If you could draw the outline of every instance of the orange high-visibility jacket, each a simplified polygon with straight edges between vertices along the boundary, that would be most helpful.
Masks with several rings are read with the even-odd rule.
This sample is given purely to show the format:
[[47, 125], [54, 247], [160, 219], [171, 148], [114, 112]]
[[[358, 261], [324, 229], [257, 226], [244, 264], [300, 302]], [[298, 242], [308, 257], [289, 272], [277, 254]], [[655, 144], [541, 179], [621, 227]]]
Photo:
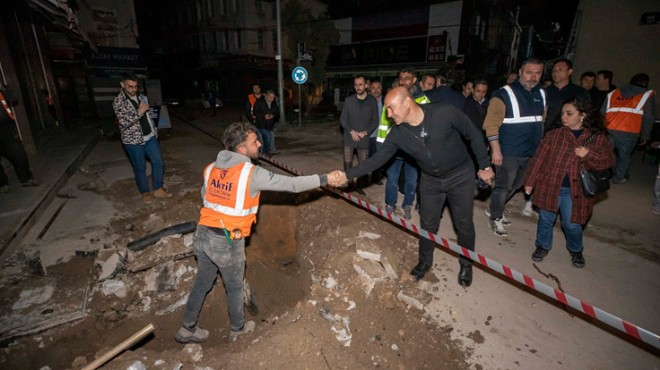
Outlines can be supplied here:
[[606, 127], [611, 130], [627, 132], [639, 134], [641, 132], [643, 115], [644, 111], [644, 106], [649, 98], [656, 92], [650, 89], [644, 93], [630, 97], [623, 97], [620, 89], [616, 89], [608, 94], [607, 101], [605, 118], [606, 122]]
[[249, 190], [250, 181], [254, 166], [249, 162], [245, 162], [226, 169], [216, 168], [212, 162], [205, 168], [204, 175], [205, 191], [199, 224], [217, 228], [224, 228], [229, 231], [240, 229], [243, 237], [249, 236], [252, 224], [256, 222], [256, 217], [258, 210], [260, 193], [255, 197], [251, 196]]
[[3, 107], [6, 111], [8, 115], [11, 119], [15, 121], [17, 119], [16, 118], [13, 112], [9, 106], [8, 102], [6, 100], [4, 95], [0, 91], [0, 101]]

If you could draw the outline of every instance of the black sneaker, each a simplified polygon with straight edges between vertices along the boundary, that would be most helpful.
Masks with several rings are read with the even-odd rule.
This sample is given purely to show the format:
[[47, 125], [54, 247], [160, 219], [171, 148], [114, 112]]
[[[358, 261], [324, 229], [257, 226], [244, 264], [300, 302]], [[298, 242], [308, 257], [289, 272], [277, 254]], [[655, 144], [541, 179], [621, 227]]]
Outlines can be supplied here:
[[574, 267], [579, 268], [583, 268], [585, 265], [585, 260], [583, 256], [582, 252], [570, 252], [571, 257], [571, 261]]
[[541, 262], [549, 252], [548, 250], [538, 247], [536, 247], [536, 249], [532, 255], [532, 260], [537, 262]]

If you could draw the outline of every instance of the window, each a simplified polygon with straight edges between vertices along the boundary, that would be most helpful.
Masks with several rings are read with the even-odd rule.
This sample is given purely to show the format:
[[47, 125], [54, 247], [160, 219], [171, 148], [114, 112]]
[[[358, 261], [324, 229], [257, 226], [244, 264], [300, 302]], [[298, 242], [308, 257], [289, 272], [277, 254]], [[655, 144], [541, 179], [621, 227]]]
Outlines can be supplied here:
[[229, 0], [219, 0], [219, 11], [220, 15], [226, 15], [227, 13], [227, 1]]
[[197, 2], [196, 0], [195, 7], [196, 11], [197, 21], [199, 21], [203, 19], [202, 8], [202, 6], [199, 0]]
[[264, 36], [264, 31], [262, 30], [258, 30], [257, 33], [257, 45], [259, 49], [265, 49]]
[[257, 13], [262, 14], [263, 12], [263, 5], [262, 0], [255, 0], [255, 6]]
[[206, 0], [206, 9], [207, 17], [209, 18], [213, 18], [213, 0]]
[[218, 51], [222, 51], [226, 50], [225, 36], [225, 32], [221, 31], [215, 31], [215, 35], [216, 49]]
[[239, 4], [238, 0], [232, 0], [232, 8], [233, 12], [238, 12], [239, 10]]
[[272, 19], [275, 20], [277, 19], [277, 6], [275, 1], [273, 1], [272, 4]]
[[235, 45], [236, 49], [242, 49], [242, 35], [240, 30], [236, 30], [235, 32], [234, 30], [235, 36], [235, 41], [236, 41]]
[[277, 31], [275, 30], [273, 31], [272, 32], [272, 49], [274, 53], [277, 53]]

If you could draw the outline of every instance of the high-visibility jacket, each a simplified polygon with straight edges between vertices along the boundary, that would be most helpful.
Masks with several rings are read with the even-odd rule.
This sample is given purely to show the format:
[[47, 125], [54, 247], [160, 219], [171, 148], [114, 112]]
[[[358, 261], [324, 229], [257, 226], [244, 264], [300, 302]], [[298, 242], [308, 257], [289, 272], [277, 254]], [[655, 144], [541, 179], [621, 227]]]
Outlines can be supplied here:
[[205, 168], [204, 175], [205, 191], [199, 224], [211, 227], [226, 229], [230, 232], [236, 229], [240, 229], [242, 237], [249, 237], [252, 224], [256, 222], [256, 216], [258, 212], [260, 193], [255, 197], [250, 196], [249, 188], [251, 176], [255, 167], [248, 161], [226, 169], [216, 168], [212, 162]]
[[15, 121], [17, 119], [16, 118], [8, 103], [5, 98], [1, 91], [0, 94], [0, 101], [3, 107], [3, 109], [5, 109], [8, 115], [11, 119]]
[[[387, 108], [383, 106], [383, 111], [382, 111], [379, 125], [377, 133], [377, 142], [384, 142], [392, 127], [392, 120], [387, 117]], [[421, 104], [427, 104], [431, 102], [425, 94], [423, 94], [414, 99], [416, 103]]]
[[641, 132], [644, 107], [647, 101], [656, 92], [650, 89], [644, 93], [629, 97], [622, 96], [620, 89], [616, 89], [609, 93], [606, 102], [606, 111], [605, 115], [606, 125], [608, 129], [638, 134]]
[[255, 103], [258, 99], [254, 94], [254, 93], [248, 95], [248, 99], [250, 106], [251, 114]]

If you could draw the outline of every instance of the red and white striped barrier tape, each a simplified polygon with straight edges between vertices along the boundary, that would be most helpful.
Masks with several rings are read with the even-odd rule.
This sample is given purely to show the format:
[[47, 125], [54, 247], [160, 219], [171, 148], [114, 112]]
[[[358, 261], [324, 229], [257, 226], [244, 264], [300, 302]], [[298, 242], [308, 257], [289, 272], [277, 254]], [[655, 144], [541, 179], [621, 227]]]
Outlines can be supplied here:
[[[343, 198], [382, 217], [415, 233], [434, 242], [438, 245], [462, 255], [487, 268], [497, 273], [526, 286], [549, 297], [554, 300], [571, 307], [605, 324], [660, 350], [660, 337], [654, 333], [620, 318], [550, 286], [522, 273], [475, 252], [471, 251], [435, 234], [430, 233], [420, 227], [371, 204], [346, 192], [335, 191]], [[303, 173], [263, 154], [260, 158], [276, 166], [296, 175], [304, 175]]]

